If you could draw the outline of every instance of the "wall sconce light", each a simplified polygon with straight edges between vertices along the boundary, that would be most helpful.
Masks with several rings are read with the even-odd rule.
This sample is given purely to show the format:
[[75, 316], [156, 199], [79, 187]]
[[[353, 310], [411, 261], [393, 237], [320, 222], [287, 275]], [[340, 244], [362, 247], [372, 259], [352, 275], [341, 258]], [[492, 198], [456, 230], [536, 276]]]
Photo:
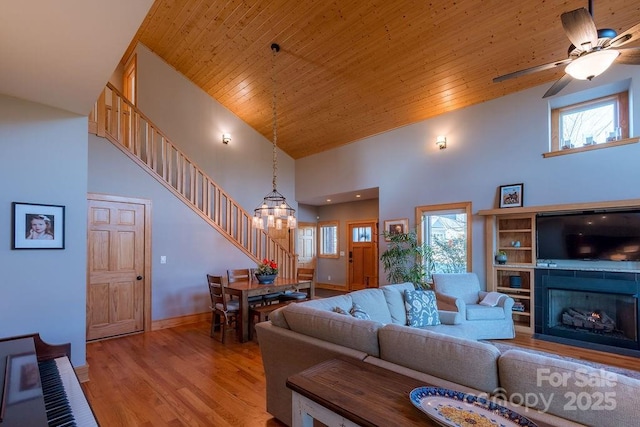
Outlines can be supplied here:
[[440, 135], [438, 135], [436, 140], [436, 144], [441, 150], [446, 148], [446, 136]]
[[228, 144], [231, 140], [231, 135], [227, 133], [223, 133], [225, 134], [222, 134], [222, 140], [223, 144]]

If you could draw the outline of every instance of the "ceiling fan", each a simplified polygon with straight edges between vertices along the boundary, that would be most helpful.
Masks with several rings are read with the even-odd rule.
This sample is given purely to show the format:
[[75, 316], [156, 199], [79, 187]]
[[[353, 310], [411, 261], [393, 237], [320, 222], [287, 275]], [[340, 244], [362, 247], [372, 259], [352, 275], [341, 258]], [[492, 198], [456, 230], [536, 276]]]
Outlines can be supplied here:
[[548, 89], [543, 98], [557, 94], [574, 79], [589, 80], [604, 72], [614, 61], [625, 64], [640, 65], [640, 47], [619, 49], [623, 45], [631, 41], [640, 40], [640, 22], [620, 35], [614, 29], [597, 29], [593, 20], [592, 0], [589, 0], [589, 10], [582, 8], [561, 14], [561, 21], [568, 38], [572, 43], [568, 50], [568, 58], [566, 59], [525, 69], [500, 76], [493, 79], [494, 84], [512, 78], [565, 65], [565, 74]]

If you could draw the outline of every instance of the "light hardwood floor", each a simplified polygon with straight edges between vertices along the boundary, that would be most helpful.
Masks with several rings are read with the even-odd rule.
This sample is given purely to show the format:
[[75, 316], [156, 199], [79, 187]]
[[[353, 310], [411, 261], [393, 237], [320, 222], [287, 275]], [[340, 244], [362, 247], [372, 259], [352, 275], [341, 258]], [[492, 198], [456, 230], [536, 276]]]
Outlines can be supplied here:
[[[203, 322], [87, 344], [87, 357], [90, 379], [83, 387], [102, 427], [121, 426], [254, 426], [280, 427], [284, 426], [266, 412], [264, 374], [259, 348], [256, 342], [240, 344], [231, 333], [225, 345], [209, 337], [209, 322]], [[508, 342], [516, 345], [640, 371], [640, 362], [638, 358], [619, 356], [532, 339], [522, 334]]]

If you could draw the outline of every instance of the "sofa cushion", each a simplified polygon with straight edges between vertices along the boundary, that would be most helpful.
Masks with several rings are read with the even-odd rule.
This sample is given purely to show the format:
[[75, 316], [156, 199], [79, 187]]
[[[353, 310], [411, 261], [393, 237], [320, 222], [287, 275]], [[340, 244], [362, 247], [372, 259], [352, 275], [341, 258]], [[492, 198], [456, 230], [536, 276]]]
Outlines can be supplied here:
[[353, 302], [349, 293], [343, 295], [339, 295], [327, 298], [322, 298], [314, 299], [297, 303], [297, 304], [305, 306], [319, 309], [328, 311], [332, 311], [335, 307], [339, 307], [345, 311], [348, 312], [352, 306]]
[[404, 303], [404, 294], [405, 290], [413, 290], [416, 288], [410, 281], [402, 284], [396, 284], [383, 286], [379, 289], [382, 289], [393, 324], [407, 325], [406, 310]]
[[405, 290], [405, 303], [407, 322], [408, 326], [415, 327], [435, 326], [441, 324], [439, 317], [435, 295], [434, 291], [414, 290]]
[[350, 293], [353, 303], [357, 304], [369, 315], [372, 320], [385, 324], [392, 323], [392, 319], [385, 299], [383, 291], [377, 288], [373, 288], [369, 289], [365, 289], [356, 291]]
[[637, 425], [639, 413], [637, 397], [640, 393], [640, 380], [590, 367], [586, 365], [518, 350], [508, 350], [502, 354], [498, 361], [501, 386], [504, 390], [508, 399], [514, 402], [518, 399], [529, 398], [525, 402], [530, 406], [548, 413], [573, 420], [583, 424], [597, 426], [628, 426]]
[[492, 307], [476, 304], [466, 305], [467, 320], [494, 320], [505, 319], [505, 313], [503, 308], [498, 306]]
[[269, 314], [269, 319], [273, 325], [286, 329], [290, 329], [288, 323], [287, 323], [282, 311], [287, 307], [282, 307], [275, 310]]
[[434, 287], [436, 292], [460, 299], [467, 304], [473, 304], [478, 303], [480, 287], [477, 275], [474, 273], [435, 273], [431, 276], [433, 277]]
[[397, 325], [387, 325], [378, 330], [381, 359], [394, 363], [459, 384], [492, 394], [499, 385], [497, 363], [500, 353], [498, 349], [492, 345], [470, 340], [437, 333], [422, 329], [410, 328]]
[[282, 311], [289, 327], [293, 331], [326, 341], [377, 356], [379, 352], [377, 331], [383, 325], [377, 321], [357, 319], [351, 316], [340, 314], [327, 310], [310, 307], [302, 303], [286, 305]]

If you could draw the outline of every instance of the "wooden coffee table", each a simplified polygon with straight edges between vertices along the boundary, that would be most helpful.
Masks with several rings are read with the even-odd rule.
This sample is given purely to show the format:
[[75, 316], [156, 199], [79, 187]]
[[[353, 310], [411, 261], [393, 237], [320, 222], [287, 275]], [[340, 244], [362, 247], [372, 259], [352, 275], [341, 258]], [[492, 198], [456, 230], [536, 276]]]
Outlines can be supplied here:
[[[420, 380], [402, 375], [362, 361], [346, 357], [328, 360], [289, 377], [286, 384], [292, 391], [292, 427], [312, 427], [314, 418], [330, 427], [383, 426], [435, 426], [439, 425], [411, 403], [409, 395], [414, 388], [431, 385]], [[547, 423], [537, 422], [538, 427], [550, 427]]]
[[345, 358], [338, 358], [326, 361], [288, 378], [287, 385], [293, 392], [292, 402], [293, 418], [292, 427], [309, 427], [313, 425], [313, 418], [329, 426], [343, 426], [347, 427], [358, 426], [438, 426], [430, 419], [412, 404], [408, 395], [414, 388], [428, 385], [421, 381], [355, 359]]

